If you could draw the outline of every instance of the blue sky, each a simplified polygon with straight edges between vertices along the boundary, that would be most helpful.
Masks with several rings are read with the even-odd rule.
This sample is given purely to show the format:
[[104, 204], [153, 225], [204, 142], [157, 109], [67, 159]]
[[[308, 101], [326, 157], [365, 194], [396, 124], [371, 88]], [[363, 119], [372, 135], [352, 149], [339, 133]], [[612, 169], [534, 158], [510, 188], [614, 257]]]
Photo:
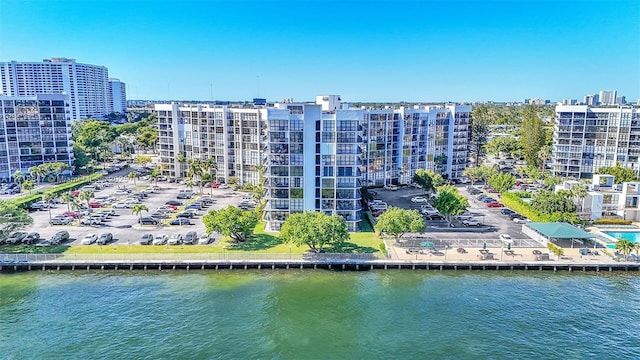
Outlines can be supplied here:
[[576, 98], [605, 89], [616, 89], [634, 103], [640, 96], [640, 4], [637, 0], [567, 1], [556, 0], [518, 1], [401, 1], [318, 1], [306, 0], [264, 1], [38, 0], [0, 0], [0, 61], [38, 61], [52, 57], [71, 57], [80, 62], [107, 66], [110, 75], [127, 82], [128, 99], [225, 100], [247, 100], [254, 98], [312, 100], [316, 94], [340, 94], [345, 101], [508, 101], [535, 98], [551, 99]]

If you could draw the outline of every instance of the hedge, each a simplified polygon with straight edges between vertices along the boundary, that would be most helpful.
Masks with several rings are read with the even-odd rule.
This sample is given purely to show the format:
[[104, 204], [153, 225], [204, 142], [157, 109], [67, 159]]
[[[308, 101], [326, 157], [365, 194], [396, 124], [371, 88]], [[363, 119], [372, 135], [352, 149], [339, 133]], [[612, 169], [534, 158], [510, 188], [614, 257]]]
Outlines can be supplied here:
[[627, 220], [615, 218], [599, 218], [601, 219], [594, 220], [593, 223], [595, 225], [630, 225], [632, 224], [632, 220]]
[[552, 222], [567, 221], [571, 222], [578, 219], [576, 213], [567, 213], [555, 212], [551, 214], [543, 213], [532, 208], [530, 204], [522, 200], [517, 193], [509, 192], [501, 193], [502, 197], [502, 201], [503, 205], [511, 209], [535, 222]]
[[37, 193], [21, 197], [12, 201], [15, 205], [24, 209], [28, 208], [34, 203], [42, 200], [43, 194], [50, 193], [57, 196], [67, 192], [75, 190], [83, 186], [101, 178], [104, 175], [97, 173], [91, 175], [80, 178], [73, 179], [68, 182], [58, 185], [50, 189]]

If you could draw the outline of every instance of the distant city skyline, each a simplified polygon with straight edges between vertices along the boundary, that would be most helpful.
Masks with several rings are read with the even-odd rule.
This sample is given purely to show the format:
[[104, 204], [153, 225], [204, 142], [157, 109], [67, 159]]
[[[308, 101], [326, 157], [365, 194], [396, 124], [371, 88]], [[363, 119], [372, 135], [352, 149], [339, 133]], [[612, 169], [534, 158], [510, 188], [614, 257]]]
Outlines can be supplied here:
[[258, 96], [273, 101], [292, 98], [296, 101], [311, 101], [319, 94], [339, 94], [347, 102], [523, 101], [526, 97], [552, 100], [577, 99], [604, 90], [615, 90], [633, 104], [640, 98], [640, 4], [633, 0], [607, 1], [470, 1], [293, 1], [160, 1], [0, 0], [0, 61], [35, 61], [55, 57], [74, 58], [80, 63], [104, 66], [127, 85], [127, 99], [170, 100], [249, 100]]

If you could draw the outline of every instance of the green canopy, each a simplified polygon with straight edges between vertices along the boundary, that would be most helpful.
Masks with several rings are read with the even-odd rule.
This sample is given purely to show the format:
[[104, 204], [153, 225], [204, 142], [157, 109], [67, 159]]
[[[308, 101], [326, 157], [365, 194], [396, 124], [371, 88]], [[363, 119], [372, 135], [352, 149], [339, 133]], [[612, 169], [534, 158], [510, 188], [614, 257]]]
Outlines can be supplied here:
[[588, 233], [567, 223], [558, 222], [554, 223], [529, 223], [525, 225], [533, 229], [544, 236], [548, 238], [563, 239], [588, 239], [596, 237], [592, 234]]

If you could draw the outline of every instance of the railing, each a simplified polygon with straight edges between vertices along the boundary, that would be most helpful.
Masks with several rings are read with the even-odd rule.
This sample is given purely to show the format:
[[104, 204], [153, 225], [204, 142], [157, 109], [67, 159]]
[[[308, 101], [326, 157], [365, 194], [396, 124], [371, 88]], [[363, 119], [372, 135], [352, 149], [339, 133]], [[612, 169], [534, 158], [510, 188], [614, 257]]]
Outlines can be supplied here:
[[149, 253], [127, 254], [0, 254], [0, 263], [34, 263], [32, 264], [55, 262], [67, 263], [116, 262], [153, 262], [157, 261], [180, 262], [225, 261], [270, 261], [301, 260], [314, 262], [356, 260], [369, 260], [384, 259], [384, 255], [379, 253], [296, 253], [275, 253], [241, 252], [226, 251], [222, 253]]

